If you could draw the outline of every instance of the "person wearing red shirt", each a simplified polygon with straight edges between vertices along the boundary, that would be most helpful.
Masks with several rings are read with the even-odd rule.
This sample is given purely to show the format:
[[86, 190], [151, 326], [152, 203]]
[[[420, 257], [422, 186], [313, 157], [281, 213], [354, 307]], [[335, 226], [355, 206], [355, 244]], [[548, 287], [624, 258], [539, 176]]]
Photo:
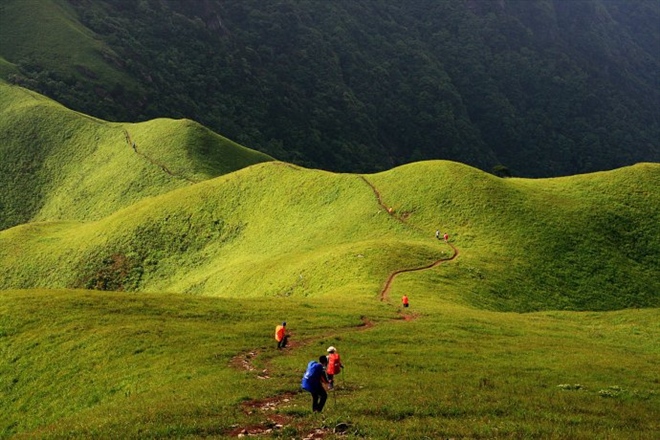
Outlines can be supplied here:
[[327, 349], [328, 354], [328, 364], [326, 370], [327, 375], [328, 379], [328, 388], [333, 390], [334, 386], [334, 375], [340, 373], [343, 366], [341, 362], [340, 356], [337, 351], [335, 347], [332, 346]]

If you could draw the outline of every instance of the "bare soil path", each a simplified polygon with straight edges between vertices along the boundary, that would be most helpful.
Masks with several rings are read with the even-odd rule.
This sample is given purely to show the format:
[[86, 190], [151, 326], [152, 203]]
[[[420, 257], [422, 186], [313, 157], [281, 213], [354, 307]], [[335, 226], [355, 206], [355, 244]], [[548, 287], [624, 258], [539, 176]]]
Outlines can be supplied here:
[[446, 243], [453, 249], [454, 253], [450, 257], [444, 258], [439, 259], [427, 265], [420, 267], [401, 269], [396, 270], [391, 273], [388, 277], [382, 290], [380, 296], [381, 301], [386, 300], [393, 281], [396, 276], [402, 273], [420, 271], [430, 269], [436, 267], [444, 262], [454, 260], [459, 254], [458, 250], [452, 243]]
[[[393, 281], [396, 276], [402, 273], [426, 270], [437, 266], [444, 262], [453, 260], [458, 256], [459, 251], [452, 243], [446, 242], [453, 250], [452, 256], [439, 259], [427, 265], [420, 267], [399, 269], [392, 272], [388, 277], [380, 294], [381, 301], [386, 300]], [[422, 230], [407, 223], [408, 214], [399, 215], [393, 207], [389, 207], [384, 203], [381, 195], [377, 188], [368, 180], [363, 176], [359, 176], [373, 191], [379, 205], [394, 219], [406, 225], [419, 231]]]

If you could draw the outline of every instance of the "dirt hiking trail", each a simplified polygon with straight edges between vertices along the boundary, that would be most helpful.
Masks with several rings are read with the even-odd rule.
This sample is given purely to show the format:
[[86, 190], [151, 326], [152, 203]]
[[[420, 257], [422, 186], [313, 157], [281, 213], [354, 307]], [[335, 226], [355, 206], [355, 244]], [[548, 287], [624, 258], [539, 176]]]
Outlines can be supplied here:
[[[247, 401], [241, 404], [242, 411], [247, 415], [258, 413], [262, 414], [264, 421], [250, 426], [235, 426], [227, 435], [238, 438], [271, 435], [287, 427], [294, 427], [299, 431], [308, 432], [302, 438], [303, 440], [322, 439], [329, 435], [340, 436], [347, 435], [350, 430], [350, 424], [340, 423], [333, 427], [327, 426], [323, 420], [317, 423], [318, 427], [309, 428], [308, 420], [296, 418], [290, 415], [279, 413], [279, 408], [289, 403], [302, 391], [298, 390], [285, 392], [269, 397]], [[459, 251], [452, 243], [446, 242], [453, 250], [452, 256], [438, 259], [422, 267], [404, 268], [395, 270], [389, 274], [379, 295], [381, 301], [387, 300], [389, 292], [395, 279], [399, 274], [432, 269], [445, 262], [452, 261], [458, 257]], [[419, 228], [407, 223], [408, 213], [398, 214], [395, 210], [384, 203], [381, 195], [377, 188], [363, 176], [357, 176], [370, 187], [374, 194], [378, 204], [391, 218], [419, 232], [424, 232]], [[250, 372], [254, 372], [258, 370], [254, 362], [261, 354], [261, 350], [253, 349], [242, 353], [234, 357], [230, 363], [233, 368]], [[375, 325], [367, 317], [362, 316], [360, 325], [337, 333], [368, 330]], [[266, 360], [264, 367], [254, 376], [259, 380], [270, 380], [270, 363]], [[308, 339], [292, 342], [286, 350], [290, 350], [316, 342], [317, 338]], [[418, 314], [403, 313], [399, 310], [400, 319], [404, 321], [410, 321], [417, 318]], [[350, 387], [343, 387], [342, 391], [351, 392]], [[329, 394], [328, 401], [337, 397]], [[340, 391], [335, 388], [332, 393]], [[331, 334], [324, 337], [332, 337]]]

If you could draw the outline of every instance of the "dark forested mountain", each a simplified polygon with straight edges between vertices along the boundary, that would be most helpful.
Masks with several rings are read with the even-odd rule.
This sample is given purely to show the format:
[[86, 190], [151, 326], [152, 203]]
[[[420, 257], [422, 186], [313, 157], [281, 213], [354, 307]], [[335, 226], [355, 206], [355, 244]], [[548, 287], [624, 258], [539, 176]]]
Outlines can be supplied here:
[[[98, 85], [101, 67], [81, 65], [73, 74], [23, 54], [10, 54], [0, 45], [1, 56], [18, 67], [8, 78], [49, 95], [75, 109], [109, 119], [138, 121], [160, 116], [192, 118], [247, 146], [298, 164], [338, 171], [369, 172], [416, 160], [437, 158], [455, 160], [491, 171], [499, 163], [518, 176], [553, 176], [608, 169], [641, 161], [660, 161], [660, 3], [654, 0], [54, 0], [103, 45], [106, 65], [120, 72], [112, 84]], [[4, 0], [10, 6], [23, 0]]]

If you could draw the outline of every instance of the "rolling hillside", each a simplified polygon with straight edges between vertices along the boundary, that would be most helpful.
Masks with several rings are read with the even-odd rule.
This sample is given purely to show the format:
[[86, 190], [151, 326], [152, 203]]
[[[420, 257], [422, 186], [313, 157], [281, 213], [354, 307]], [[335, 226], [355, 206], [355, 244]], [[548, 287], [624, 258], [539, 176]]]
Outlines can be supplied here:
[[3, 159], [0, 163], [0, 229], [31, 221], [70, 220], [96, 220], [104, 217], [143, 198], [157, 195], [241, 168], [251, 164], [272, 159], [265, 155], [242, 147], [191, 121], [162, 119], [135, 124], [125, 123], [110, 123], [69, 110], [46, 98], [22, 88], [0, 83], [0, 153]]
[[[652, 438], [660, 427], [658, 284], [658, 190], [660, 166], [645, 163], [611, 172], [554, 179], [500, 179], [462, 164], [435, 161], [412, 164], [383, 173], [362, 176], [303, 169], [280, 162], [263, 163], [140, 201], [94, 222], [33, 222], [0, 232], [0, 265], [4, 274], [0, 294], [0, 399], [0, 436], [11, 438], [235, 438], [241, 434], [294, 438], [429, 438]], [[346, 366], [321, 418], [310, 413], [307, 393], [297, 392], [304, 366], [330, 345], [338, 346]], [[289, 349], [274, 349], [273, 325], [285, 319], [293, 336]], [[436, 268], [398, 274], [388, 291], [383, 290], [385, 279], [396, 270], [424, 267], [441, 260]], [[398, 298], [405, 293], [413, 299], [410, 310], [399, 309]], [[451, 247], [433, 236], [437, 228], [450, 234]], [[136, 291], [72, 290], [64, 287]]]
[[[231, 438], [251, 434], [277, 438], [357, 438], [389, 439], [448, 438], [546, 438], [550, 439], [653, 438], [660, 429], [660, 318], [660, 164], [645, 163], [605, 172], [550, 179], [504, 179], [449, 160], [417, 162], [376, 174], [338, 174], [294, 166], [244, 148], [191, 121], [160, 119], [135, 124], [106, 122], [77, 113], [24, 89], [0, 83], [0, 210], [4, 224], [0, 240], [0, 438], [25, 439], [99, 438]], [[321, 415], [311, 413], [308, 394], [298, 392], [306, 363], [324, 353], [329, 344], [338, 347], [346, 366]], [[282, 320], [289, 323], [291, 346], [279, 352], [274, 346], [273, 327]], [[409, 310], [398, 306], [403, 293], [412, 298]], [[435, 230], [449, 233], [449, 244], [435, 239]]]
[[[445, 277], [472, 280], [461, 293], [461, 300], [479, 307], [521, 311], [557, 309], [596, 310], [659, 306], [660, 243], [658, 239], [660, 168], [657, 164], [643, 164], [606, 173], [544, 180], [500, 179], [466, 166], [448, 162], [423, 162], [364, 177], [297, 168], [283, 163], [275, 162], [252, 166], [239, 171], [143, 200], [96, 221], [32, 223], [6, 230], [0, 234], [0, 264], [5, 270], [1, 288], [93, 288], [116, 290], [180, 292], [229, 297], [261, 296], [376, 295], [385, 276], [397, 267], [421, 266], [451, 251], [433, 238], [435, 229], [447, 230], [463, 253], [460, 263], [454, 264]], [[395, 222], [378, 203], [371, 182], [384, 203], [406, 219]]]

